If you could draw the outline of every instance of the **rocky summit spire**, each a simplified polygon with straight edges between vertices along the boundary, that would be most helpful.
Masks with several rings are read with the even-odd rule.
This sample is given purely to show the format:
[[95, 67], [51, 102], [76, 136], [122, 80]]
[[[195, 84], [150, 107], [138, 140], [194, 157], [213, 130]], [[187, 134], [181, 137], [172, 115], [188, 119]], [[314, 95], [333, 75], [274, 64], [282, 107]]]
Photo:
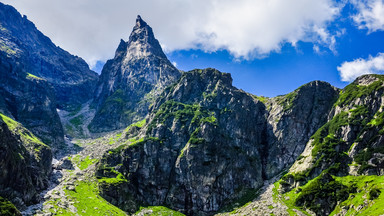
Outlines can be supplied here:
[[163, 51], [150, 26], [138, 15], [135, 24], [127, 42], [121, 40], [116, 52], [114, 59], [108, 60], [102, 71], [94, 100], [94, 105], [97, 109], [96, 114], [90, 125], [91, 131], [96, 132], [110, 131], [122, 128], [137, 120], [141, 120], [148, 113], [148, 106], [162, 91], [168, 85], [178, 80], [181, 74], [169, 61]]
[[141, 58], [146, 57], [152, 54], [158, 56], [162, 58], [167, 58], [163, 52], [159, 42], [155, 37], [152, 28], [142, 19], [140, 15], [138, 15], [135, 25], [127, 43], [127, 51], [126, 56], [127, 54], [128, 59]]
[[148, 25], [147, 24], [144, 20], [143, 21], [140, 15], [138, 15], [136, 19], [136, 24], [135, 28], [142, 28]]

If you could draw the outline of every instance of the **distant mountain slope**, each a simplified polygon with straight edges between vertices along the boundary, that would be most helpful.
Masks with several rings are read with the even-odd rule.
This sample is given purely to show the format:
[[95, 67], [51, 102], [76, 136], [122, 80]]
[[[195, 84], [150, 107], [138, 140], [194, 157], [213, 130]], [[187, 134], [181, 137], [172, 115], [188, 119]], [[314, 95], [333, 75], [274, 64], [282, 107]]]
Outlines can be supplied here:
[[64, 143], [64, 132], [58, 115], [56, 109], [65, 109], [69, 111], [78, 110], [81, 105], [92, 98], [98, 78], [97, 74], [89, 69], [85, 61], [78, 57], [72, 55], [53, 44], [50, 39], [42, 34], [26, 16], [21, 16], [13, 7], [0, 3], [0, 103], [0, 110], [7, 115], [12, 117], [21, 123], [47, 144], [53, 147], [55, 151], [62, 148]]
[[116, 52], [114, 59], [108, 60], [102, 71], [96, 92], [93, 105], [97, 110], [95, 117], [91, 123], [89, 128], [94, 132], [102, 132], [120, 129], [128, 125], [145, 117], [148, 112], [148, 107], [166, 86], [178, 80], [181, 74], [170, 62], [163, 52], [159, 43], [155, 38], [151, 27], [138, 16], [136, 23], [130, 36], [128, 42], [121, 40]]
[[53, 44], [49, 38], [44, 35], [37, 29], [33, 23], [28, 20], [26, 16], [21, 16], [13, 7], [0, 3], [0, 48], [1, 52], [5, 53], [9, 56], [13, 56], [17, 58], [19, 63], [24, 71], [47, 80], [53, 86], [57, 101], [58, 108], [63, 109], [73, 109], [92, 98], [92, 97], [98, 77], [96, 73], [90, 70], [85, 61], [78, 57], [72, 55]]

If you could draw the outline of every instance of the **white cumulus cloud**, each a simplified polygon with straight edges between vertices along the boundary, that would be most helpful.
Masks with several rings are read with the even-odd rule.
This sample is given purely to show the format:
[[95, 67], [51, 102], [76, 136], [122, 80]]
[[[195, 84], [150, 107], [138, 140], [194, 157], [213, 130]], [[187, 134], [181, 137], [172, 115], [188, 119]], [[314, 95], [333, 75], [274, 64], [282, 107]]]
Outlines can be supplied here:
[[358, 0], [354, 0], [353, 3], [357, 9], [359, 13], [352, 17], [354, 18], [353, 19], [356, 23], [360, 29], [368, 29], [369, 33], [374, 32], [380, 30], [384, 30], [384, 1], [382, 0], [362, 0], [364, 1]]
[[340, 65], [342, 66], [337, 67], [338, 70], [340, 74], [342, 81], [346, 81], [348, 82], [352, 81], [358, 77], [359, 76], [366, 74], [383, 74], [384, 72], [384, 53], [380, 53], [375, 57], [370, 56], [368, 59], [364, 59], [360, 58], [350, 62], [345, 62]]
[[331, 0], [205, 0], [144, 0], [138, 1], [116, 0], [111, 1], [99, 0], [57, 0], [53, 1], [45, 0], [0, 0], [16, 7], [20, 12], [27, 15], [43, 33], [50, 37], [56, 44], [73, 53], [82, 57], [92, 65], [98, 60], [105, 60], [112, 57], [121, 37], [127, 40], [134, 24], [136, 15], [140, 14], [144, 20], [153, 27], [155, 34], [166, 51], [171, 52], [176, 50], [199, 49], [209, 52], [226, 49], [236, 58], [243, 59], [252, 59], [266, 56], [271, 52], [278, 52], [283, 44], [289, 43], [295, 46], [298, 41], [312, 42], [318, 46], [327, 47], [334, 52], [335, 36], [327, 30], [328, 25], [339, 15], [340, 5]]

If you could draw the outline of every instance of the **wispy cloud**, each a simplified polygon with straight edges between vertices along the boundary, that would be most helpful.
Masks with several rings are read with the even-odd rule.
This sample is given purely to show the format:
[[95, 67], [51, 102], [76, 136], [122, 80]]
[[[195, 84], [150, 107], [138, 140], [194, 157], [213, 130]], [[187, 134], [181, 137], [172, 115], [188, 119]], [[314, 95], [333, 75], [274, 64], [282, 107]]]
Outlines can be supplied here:
[[366, 74], [372, 74], [374, 73], [379, 74], [383, 74], [384, 72], [384, 53], [380, 53], [375, 57], [370, 56], [368, 59], [364, 59], [360, 58], [350, 62], [346, 62], [342, 63], [342, 65], [338, 67], [337, 68], [340, 73], [340, 74], [342, 81], [346, 81], [348, 82], [352, 81], [358, 77], [359, 76]]
[[351, 1], [355, 6], [357, 8], [358, 12], [354, 17], [353, 15], [353, 19], [360, 29], [368, 29], [369, 33], [374, 32], [380, 30], [384, 30], [384, 1], [382, 0], [362, 0], [364, 1], [358, 0]]
[[165, 0], [161, 1], [153, 0], [134, 1], [116, 0], [112, 1], [94, 0], [71, 1], [21, 0], [3, 0], [1, 1], [13, 5], [21, 12], [27, 15], [46, 34], [58, 45], [86, 59], [89, 63], [93, 64], [98, 60], [105, 60], [112, 57], [117, 46], [120, 38], [127, 39], [134, 23], [136, 15], [140, 14], [153, 28], [156, 36], [168, 52], [186, 49], [201, 49], [209, 52], [224, 49], [228, 50], [235, 58], [244, 59], [252, 59], [266, 56], [271, 52], [279, 52], [283, 44], [288, 43], [294, 45], [299, 41], [312, 42], [318, 46], [327, 47], [332, 50], [335, 43], [335, 37], [326, 28], [338, 15], [341, 7], [332, 0], [242, 0], [235, 1], [231, 0]]

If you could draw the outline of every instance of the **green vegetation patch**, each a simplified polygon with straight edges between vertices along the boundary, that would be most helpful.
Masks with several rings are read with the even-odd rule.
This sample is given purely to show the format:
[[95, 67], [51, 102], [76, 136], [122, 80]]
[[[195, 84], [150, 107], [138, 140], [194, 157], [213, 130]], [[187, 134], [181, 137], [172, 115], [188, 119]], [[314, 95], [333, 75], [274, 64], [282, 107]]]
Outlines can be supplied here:
[[146, 124], [146, 119], [143, 119], [143, 120], [136, 122], [128, 126], [124, 131], [125, 133], [129, 131], [132, 127], [136, 127], [141, 128]]
[[217, 125], [217, 120], [214, 115], [214, 112], [210, 112], [206, 109], [202, 108], [199, 104], [186, 104], [172, 100], [169, 100], [162, 104], [156, 114], [155, 117], [149, 125], [148, 128], [149, 133], [157, 123], [165, 123], [169, 119], [173, 118], [179, 120], [184, 124], [188, 124], [188, 121], [191, 126], [195, 126], [195, 127], [204, 122], [209, 122]]
[[252, 95], [252, 97], [253, 97], [261, 102], [265, 104], [268, 100], [269, 98], [264, 96], [260, 96]]
[[77, 128], [81, 125], [82, 125], [84, 118], [84, 116], [82, 115], [80, 115], [76, 117], [71, 119], [70, 122], [71, 124]]
[[321, 214], [325, 208], [335, 208], [338, 202], [342, 202], [348, 198], [350, 193], [356, 192], [356, 186], [352, 185], [347, 186], [336, 180], [330, 175], [325, 172], [318, 177], [301, 188], [302, 189], [295, 201], [295, 205], [305, 207], [316, 213]]
[[9, 201], [4, 198], [0, 196], [0, 215], [6, 216], [21, 215], [17, 208]]
[[124, 91], [121, 89], [117, 89], [112, 95], [107, 98], [106, 103], [113, 102], [119, 103], [121, 104], [125, 102], [124, 97]]
[[46, 80], [42, 78], [32, 74], [28, 73], [27, 72], [27, 77], [28, 79], [37, 80]]
[[108, 167], [104, 165], [103, 165], [99, 167], [99, 170], [102, 170], [103, 174], [103, 177], [99, 176], [97, 177], [99, 183], [104, 184], [117, 186], [123, 183], [127, 183], [128, 181], [123, 174], [119, 172], [113, 167]]
[[[69, 190], [65, 190], [66, 195], [70, 197], [71, 199], [75, 201], [73, 205], [77, 208], [77, 214], [82, 215], [126, 215], [126, 213], [111, 204], [99, 196], [99, 190], [97, 185], [98, 184], [94, 182], [78, 181], [74, 191]], [[75, 215], [74, 213], [69, 215]]]
[[4, 41], [0, 41], [0, 50], [6, 53], [11, 56], [16, 54], [16, 51], [9, 47]]
[[289, 215], [297, 215], [293, 210], [298, 210], [308, 215], [304, 208], [308, 208], [318, 214], [325, 208], [332, 208], [330, 215], [335, 215], [347, 209], [347, 213], [342, 215], [380, 215], [384, 213], [383, 205], [384, 207], [384, 176], [378, 176], [374, 175], [368, 176], [345, 176], [341, 177], [329, 175], [327, 172], [323, 171], [319, 176], [311, 180], [306, 184], [284, 194], [281, 194], [283, 198], [279, 200], [279, 193], [277, 189], [280, 187], [282, 180], [274, 184], [273, 195], [274, 201], [281, 201], [287, 206]]
[[10, 130], [15, 133], [20, 135], [20, 137], [24, 143], [29, 144], [33, 143], [38, 145], [35, 145], [35, 150], [39, 151], [41, 147], [49, 147], [45, 144], [28, 130], [24, 128], [21, 124], [10, 118], [0, 113], [0, 117], [7, 125], [9, 129]]
[[140, 207], [140, 210], [135, 213], [136, 214], [144, 215], [145, 216], [149, 215], [154, 216], [185, 216], [185, 215], [181, 213], [168, 208], [163, 206], [150, 206], [146, 207]]
[[295, 201], [297, 198], [299, 194], [294, 190], [292, 190], [289, 192], [282, 195], [280, 199], [278, 189], [280, 186], [281, 180], [274, 183], [274, 187], [272, 190], [273, 194], [272, 195], [274, 202], [280, 202], [287, 206], [287, 212], [290, 216], [294, 216], [298, 214], [294, 210], [299, 211], [305, 214], [305, 215], [309, 215], [302, 207], [298, 206], [295, 205]]
[[384, 187], [384, 176], [369, 175], [371, 176], [355, 176], [333, 177], [336, 181], [348, 187], [354, 187], [357, 189], [354, 193], [350, 193], [348, 198], [344, 201], [340, 203], [330, 215], [335, 215], [341, 212], [342, 208], [347, 209], [346, 215], [361, 215], [365, 216], [372, 215], [380, 215], [384, 214], [384, 193], [383, 195]]
[[368, 163], [368, 161], [372, 158], [374, 153], [380, 153], [384, 154], [384, 147], [380, 147], [376, 148], [369, 147], [369, 148], [364, 149], [357, 154], [354, 159], [356, 163], [360, 164], [361, 165], [359, 168], [358, 173], [362, 175], [363, 171], [371, 167]]
[[239, 209], [247, 206], [248, 205], [256, 198], [260, 195], [259, 190], [260, 189], [253, 189], [249, 188], [245, 189], [244, 188], [240, 188], [239, 190], [238, 188], [238, 194], [240, 194], [240, 196], [233, 200], [227, 200], [227, 203], [231, 203], [227, 205], [226, 205], [219, 210], [220, 213], [228, 212], [231, 214], [235, 214]]
[[280, 96], [276, 97], [277, 101], [277, 103], [283, 107], [283, 111], [287, 111], [293, 108], [294, 102], [294, 101], [297, 97], [298, 93], [298, 89], [294, 91], [285, 95]]
[[380, 75], [370, 75], [379, 79], [380, 80], [374, 82], [369, 85], [365, 86], [359, 85], [355, 83], [352, 83], [345, 87], [341, 93], [338, 100], [337, 101], [334, 105], [335, 106], [342, 106], [350, 103], [357, 98], [360, 98], [371, 94], [383, 88], [383, 83], [384, 77]]
[[88, 168], [91, 164], [93, 164], [97, 163], [98, 159], [90, 159], [90, 158], [88, 155], [87, 157], [82, 159], [80, 156], [81, 155], [76, 155], [76, 156], [71, 158], [70, 156], [69, 159], [75, 163], [79, 168], [79, 169], [84, 170]]

